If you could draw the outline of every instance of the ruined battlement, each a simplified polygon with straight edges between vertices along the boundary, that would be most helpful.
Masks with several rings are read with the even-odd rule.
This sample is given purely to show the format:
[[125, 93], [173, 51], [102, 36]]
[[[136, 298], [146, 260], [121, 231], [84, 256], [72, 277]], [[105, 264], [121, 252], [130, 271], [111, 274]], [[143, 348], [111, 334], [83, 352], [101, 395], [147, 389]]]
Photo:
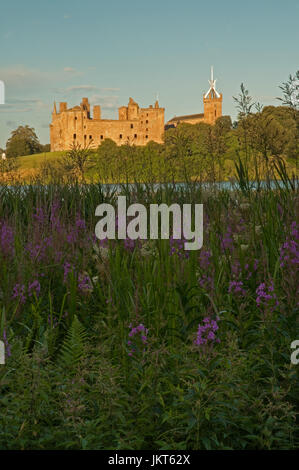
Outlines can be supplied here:
[[96, 148], [106, 138], [112, 139], [119, 145], [128, 144], [145, 145], [151, 140], [159, 143], [163, 143], [164, 124], [164, 115], [165, 109], [160, 107], [158, 101], [146, 108], [141, 108], [131, 97], [127, 106], [123, 106], [118, 109], [118, 120], [106, 119], [101, 119], [101, 109], [100, 105], [95, 105], [91, 114], [90, 104], [88, 98], [84, 97], [79, 105], [68, 109], [66, 101], [60, 103], [58, 113], [55, 102], [52, 114], [52, 121], [50, 125], [50, 135], [51, 151], [68, 150], [74, 142], [84, 146], [90, 144]]

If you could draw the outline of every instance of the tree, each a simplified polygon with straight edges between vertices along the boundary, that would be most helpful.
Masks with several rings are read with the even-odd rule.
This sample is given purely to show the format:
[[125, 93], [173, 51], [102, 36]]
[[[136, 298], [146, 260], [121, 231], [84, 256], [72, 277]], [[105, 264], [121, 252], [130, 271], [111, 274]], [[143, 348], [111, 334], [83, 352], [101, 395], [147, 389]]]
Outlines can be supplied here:
[[27, 125], [25, 126], [20, 126], [15, 130], [11, 134], [11, 136], [7, 142], [6, 147], [6, 151], [7, 157], [14, 157], [28, 155], [40, 152], [40, 143], [34, 129]]
[[18, 168], [18, 164], [15, 157], [11, 157], [4, 159], [1, 158], [1, 155], [0, 158], [0, 172], [3, 176], [4, 172], [8, 174], [13, 172]]
[[98, 146], [97, 152], [100, 157], [104, 159], [108, 159], [112, 158], [116, 155], [118, 151], [118, 147], [116, 143], [112, 139], [106, 138], [108, 139], [104, 139], [102, 143]]
[[40, 144], [40, 152], [46, 153], [51, 151], [50, 146], [50, 144]]
[[294, 119], [296, 123], [296, 131], [294, 143], [289, 146], [288, 152], [291, 157], [295, 159], [296, 163], [296, 168], [297, 170], [299, 151], [299, 71], [298, 69], [294, 76], [290, 75], [288, 81], [284, 83], [279, 87], [283, 93], [283, 98], [277, 98], [285, 105], [291, 108], [293, 112]]
[[108, 138], [103, 140], [101, 144], [98, 147], [96, 153], [96, 167], [98, 176], [102, 182], [108, 183], [113, 180], [119, 178], [118, 169], [119, 157], [118, 159], [119, 152], [119, 148], [115, 142], [111, 139]]
[[283, 104], [291, 107], [292, 108], [299, 110], [299, 69], [295, 74], [294, 76], [290, 75], [288, 81], [284, 83], [280, 86], [279, 87], [283, 92], [283, 98], [278, 98], [278, 100], [282, 101]]
[[88, 144], [89, 145], [83, 147], [79, 144], [74, 142], [71, 147], [67, 152], [65, 156], [61, 161], [61, 165], [64, 170], [75, 173], [79, 173], [81, 181], [85, 181], [85, 173], [90, 162], [90, 158], [93, 152], [91, 148], [92, 143]]

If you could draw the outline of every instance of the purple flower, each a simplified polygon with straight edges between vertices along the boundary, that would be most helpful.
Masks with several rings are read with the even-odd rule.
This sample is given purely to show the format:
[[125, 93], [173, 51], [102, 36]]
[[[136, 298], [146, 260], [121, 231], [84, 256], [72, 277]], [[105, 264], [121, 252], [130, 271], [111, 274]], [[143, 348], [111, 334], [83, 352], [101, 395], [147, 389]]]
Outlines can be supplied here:
[[76, 223], [77, 230], [78, 229], [85, 229], [86, 227], [85, 220], [83, 219], [81, 219], [80, 214], [77, 214]]
[[127, 251], [132, 252], [133, 252], [137, 243], [137, 240], [134, 240], [128, 237], [122, 242], [124, 243], [124, 247]]
[[5, 350], [7, 357], [10, 357], [11, 355], [11, 349], [7, 339], [6, 331], [4, 328], [3, 335], [3, 339], [5, 346]]
[[201, 267], [201, 268], [206, 269], [210, 266], [211, 262], [210, 260], [211, 256], [212, 256], [210, 251], [208, 250], [201, 250], [199, 257], [199, 263]]
[[295, 221], [291, 225], [290, 235], [283, 244], [280, 249], [280, 267], [284, 268], [288, 268], [292, 271], [298, 269], [299, 261], [299, 230]]
[[216, 336], [215, 332], [219, 329], [217, 322], [218, 320], [219, 322], [219, 317], [217, 316], [215, 320], [208, 316], [203, 319], [203, 321], [204, 325], [199, 324], [198, 327], [196, 339], [195, 338], [194, 343], [196, 346], [200, 346], [209, 344], [212, 346], [214, 342], [215, 342], [219, 343], [220, 341]]
[[142, 324], [137, 325], [139, 326], [133, 327], [131, 323], [129, 326], [130, 330], [131, 329], [128, 335], [131, 339], [127, 341], [127, 345], [129, 346], [129, 351], [128, 355], [133, 357], [134, 353], [134, 352], [142, 350], [145, 351], [144, 347], [147, 343], [147, 335], [149, 330]]
[[241, 281], [230, 281], [229, 284], [228, 292], [237, 295], [242, 295], [242, 296], [246, 295], [246, 291], [247, 290], [243, 289], [243, 282]]
[[184, 244], [188, 241], [184, 238], [180, 239], [175, 239], [171, 236], [169, 240], [170, 248], [170, 254], [171, 256], [176, 255], [180, 258], [183, 259], [188, 259], [190, 255], [188, 251], [186, 250], [185, 249]]
[[38, 280], [34, 280], [33, 282], [29, 284], [28, 288], [28, 292], [29, 298], [35, 291], [36, 296], [38, 297], [40, 293], [41, 288], [40, 284]]
[[227, 250], [230, 251], [234, 250], [233, 249], [233, 245], [232, 230], [229, 226], [225, 234], [223, 235], [219, 235], [220, 240], [221, 248], [223, 252]]
[[0, 253], [2, 252], [4, 256], [10, 256], [14, 254], [14, 236], [12, 228], [5, 222], [0, 222]]
[[22, 285], [18, 283], [14, 286], [13, 291], [12, 297], [13, 299], [17, 299], [21, 302], [20, 303], [24, 304], [26, 301], [25, 289], [25, 285]]
[[81, 274], [80, 272], [78, 279], [78, 289], [84, 294], [85, 294], [92, 291], [93, 289], [92, 283], [90, 278], [88, 274]]
[[65, 262], [64, 265], [64, 284], [67, 281], [69, 273], [72, 272], [73, 268], [73, 267], [69, 262]]
[[274, 291], [274, 288], [273, 281], [269, 282], [268, 284], [264, 282], [260, 284], [256, 290], [257, 297], [256, 298], [256, 302], [259, 308], [263, 308], [266, 312], [272, 312], [279, 304], [277, 297]]

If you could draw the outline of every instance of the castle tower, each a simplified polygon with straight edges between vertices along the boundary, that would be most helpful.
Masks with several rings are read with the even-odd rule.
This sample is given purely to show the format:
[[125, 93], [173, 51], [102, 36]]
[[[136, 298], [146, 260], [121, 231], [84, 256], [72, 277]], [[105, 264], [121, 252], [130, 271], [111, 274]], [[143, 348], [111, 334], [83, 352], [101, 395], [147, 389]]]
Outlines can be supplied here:
[[139, 107], [137, 103], [131, 98], [129, 98], [128, 109], [128, 119], [131, 120], [138, 119], [139, 109]]
[[211, 68], [211, 78], [209, 81], [210, 87], [206, 94], [205, 93], [203, 98], [204, 108], [204, 121], [210, 124], [214, 124], [218, 118], [222, 116], [222, 94], [217, 92], [215, 85], [216, 83], [216, 78], [214, 81], [213, 74], [213, 65]]

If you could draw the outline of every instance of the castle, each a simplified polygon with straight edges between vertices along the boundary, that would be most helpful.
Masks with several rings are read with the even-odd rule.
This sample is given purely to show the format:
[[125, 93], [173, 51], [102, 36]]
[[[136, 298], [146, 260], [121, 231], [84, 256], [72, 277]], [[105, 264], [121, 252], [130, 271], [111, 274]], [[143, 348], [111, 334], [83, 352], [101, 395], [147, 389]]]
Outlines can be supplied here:
[[164, 130], [176, 126], [182, 122], [193, 124], [204, 122], [210, 124], [214, 124], [218, 118], [222, 116], [222, 95], [217, 92], [215, 86], [216, 81], [213, 77], [213, 67], [211, 70], [210, 89], [203, 95], [204, 113], [174, 117], [164, 125], [164, 108], [160, 108], [158, 101], [146, 108], [141, 108], [131, 97], [127, 106], [118, 107], [118, 120], [106, 119], [101, 119], [101, 107], [97, 105], [93, 106], [93, 113], [91, 117], [89, 98], [83, 98], [80, 105], [67, 109], [67, 102], [60, 102], [58, 113], [55, 102], [50, 127], [50, 137], [51, 151], [68, 150], [74, 142], [84, 147], [90, 144], [95, 148], [108, 138], [112, 139], [118, 145], [128, 144], [145, 145], [150, 141], [154, 141], [158, 143], [163, 143]]
[[55, 102], [50, 127], [50, 137], [51, 151], [56, 151], [69, 149], [73, 143], [77, 143], [84, 147], [89, 143], [96, 147], [107, 138], [111, 139], [119, 145], [128, 144], [145, 145], [151, 140], [159, 143], [163, 143], [164, 124], [164, 108], [160, 108], [158, 101], [146, 108], [140, 108], [138, 104], [130, 97], [128, 106], [123, 106], [118, 109], [119, 120], [105, 119], [101, 119], [101, 109], [99, 105], [93, 106], [93, 115], [91, 118], [89, 98], [83, 98], [80, 106], [76, 106], [68, 109], [66, 101], [60, 103], [59, 114], [57, 111]]

